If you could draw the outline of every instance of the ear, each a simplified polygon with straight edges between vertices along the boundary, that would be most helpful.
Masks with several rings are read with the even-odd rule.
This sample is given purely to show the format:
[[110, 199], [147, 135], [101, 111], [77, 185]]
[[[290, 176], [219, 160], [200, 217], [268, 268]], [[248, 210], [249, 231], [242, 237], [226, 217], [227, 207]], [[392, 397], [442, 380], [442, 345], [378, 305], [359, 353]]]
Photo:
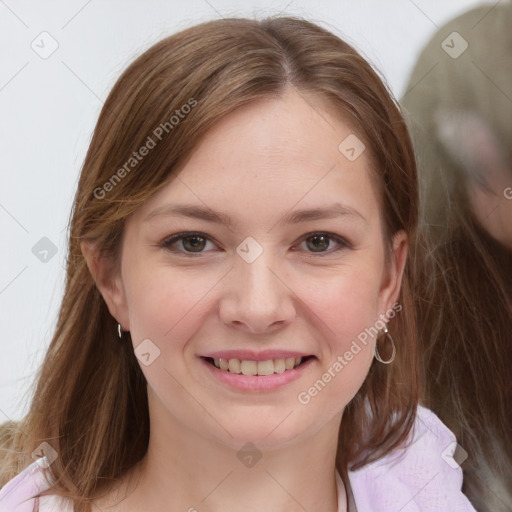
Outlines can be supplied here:
[[392, 251], [384, 269], [383, 276], [379, 293], [379, 304], [382, 309], [382, 313], [388, 311], [398, 299], [399, 295], [408, 252], [408, 238], [406, 232], [401, 230], [394, 235], [393, 240]]
[[104, 299], [110, 313], [117, 322], [121, 324], [122, 329], [126, 331], [130, 330], [129, 323], [129, 318], [126, 297], [120, 273], [115, 271], [113, 263], [110, 259], [100, 254], [96, 246], [92, 243], [84, 240], [81, 244], [81, 250], [91, 274], [97, 287]]

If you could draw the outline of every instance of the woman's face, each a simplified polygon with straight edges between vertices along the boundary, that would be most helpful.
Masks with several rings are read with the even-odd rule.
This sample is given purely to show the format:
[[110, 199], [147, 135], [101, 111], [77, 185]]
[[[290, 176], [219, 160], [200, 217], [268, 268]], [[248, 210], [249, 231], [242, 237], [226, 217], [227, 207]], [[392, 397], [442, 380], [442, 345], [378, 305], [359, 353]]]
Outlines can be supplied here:
[[[102, 290], [111, 312], [130, 334], [148, 384], [151, 421], [165, 422], [169, 429], [178, 428], [237, 447], [249, 441], [260, 447], [281, 445], [316, 434], [325, 427], [336, 431], [344, 408], [363, 383], [373, 359], [375, 340], [362, 334], [379, 322], [396, 300], [406, 253], [405, 236], [396, 236], [392, 263], [386, 266], [379, 203], [370, 176], [370, 158], [347, 124], [329, 114], [330, 108], [289, 88], [281, 99], [261, 101], [242, 108], [223, 119], [205, 139], [178, 175], [130, 217], [125, 227], [120, 272], [112, 287]], [[288, 369], [301, 356], [303, 362], [294, 369]]]

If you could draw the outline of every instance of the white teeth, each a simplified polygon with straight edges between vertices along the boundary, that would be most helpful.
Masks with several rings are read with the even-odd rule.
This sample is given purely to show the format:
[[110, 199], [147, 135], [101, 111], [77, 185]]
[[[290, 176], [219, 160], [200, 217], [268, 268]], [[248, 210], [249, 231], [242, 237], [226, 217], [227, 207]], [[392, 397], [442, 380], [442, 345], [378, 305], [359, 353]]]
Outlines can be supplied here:
[[241, 364], [239, 360], [237, 359], [230, 359], [229, 362], [229, 371], [232, 373], [240, 374], [241, 372]]
[[275, 360], [274, 361], [274, 372], [279, 374], [284, 372], [286, 370], [285, 359], [277, 359]]
[[257, 375], [262, 376], [271, 375], [275, 373], [280, 374], [287, 370], [290, 370], [298, 366], [302, 361], [302, 357], [291, 357], [272, 360], [258, 361], [231, 359], [215, 358], [213, 360], [215, 366], [222, 370], [237, 374], [241, 374], [249, 376]]
[[295, 364], [295, 358], [291, 357], [292, 358], [286, 358], [285, 361], [285, 366], [286, 370], [289, 370], [293, 368]]
[[243, 360], [240, 365], [242, 374], [247, 375], [257, 375], [258, 371], [258, 363], [255, 361], [249, 361]]
[[274, 363], [271, 359], [266, 361], [259, 361], [257, 364], [257, 371], [258, 375], [270, 375], [274, 373]]

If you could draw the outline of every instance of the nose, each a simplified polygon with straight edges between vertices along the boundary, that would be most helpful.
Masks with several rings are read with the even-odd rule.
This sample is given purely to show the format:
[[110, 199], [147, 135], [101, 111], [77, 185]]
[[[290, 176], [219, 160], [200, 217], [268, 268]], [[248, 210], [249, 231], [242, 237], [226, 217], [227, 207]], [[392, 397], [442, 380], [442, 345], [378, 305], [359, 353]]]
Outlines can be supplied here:
[[271, 262], [266, 257], [265, 252], [254, 262], [248, 263], [241, 259], [237, 261], [232, 271], [226, 277], [224, 284], [223, 297], [220, 304], [220, 316], [222, 321], [230, 327], [244, 332], [257, 334], [270, 333], [289, 324], [296, 317], [296, 311], [293, 291], [287, 286], [286, 279], [281, 275], [276, 265], [271, 266]]

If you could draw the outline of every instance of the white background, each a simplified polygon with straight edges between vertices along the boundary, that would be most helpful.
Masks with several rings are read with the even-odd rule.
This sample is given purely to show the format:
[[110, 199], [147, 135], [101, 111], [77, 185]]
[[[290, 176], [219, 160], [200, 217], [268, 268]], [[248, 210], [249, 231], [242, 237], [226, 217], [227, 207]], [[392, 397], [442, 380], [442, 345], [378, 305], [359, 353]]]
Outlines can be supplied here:
[[[182, 0], [174, 1], [150, 0], [86, 0], [38, 1], [0, 0], [0, 231], [1, 239], [0, 290], [0, 422], [22, 417], [27, 411], [34, 376], [52, 336], [64, 285], [67, 225], [78, 176], [101, 105], [118, 76], [132, 59], [161, 38], [194, 24], [214, 18], [233, 16], [261, 17], [278, 13], [301, 16], [323, 24], [355, 46], [383, 73], [396, 97], [401, 97], [418, 53], [434, 32], [450, 19], [482, 2], [463, 0], [344, 0], [314, 1]], [[58, 48], [48, 59], [42, 59], [30, 46], [46, 30], [58, 42]], [[57, 246], [57, 253], [45, 263], [32, 254], [32, 248], [43, 236], [49, 238]]]

